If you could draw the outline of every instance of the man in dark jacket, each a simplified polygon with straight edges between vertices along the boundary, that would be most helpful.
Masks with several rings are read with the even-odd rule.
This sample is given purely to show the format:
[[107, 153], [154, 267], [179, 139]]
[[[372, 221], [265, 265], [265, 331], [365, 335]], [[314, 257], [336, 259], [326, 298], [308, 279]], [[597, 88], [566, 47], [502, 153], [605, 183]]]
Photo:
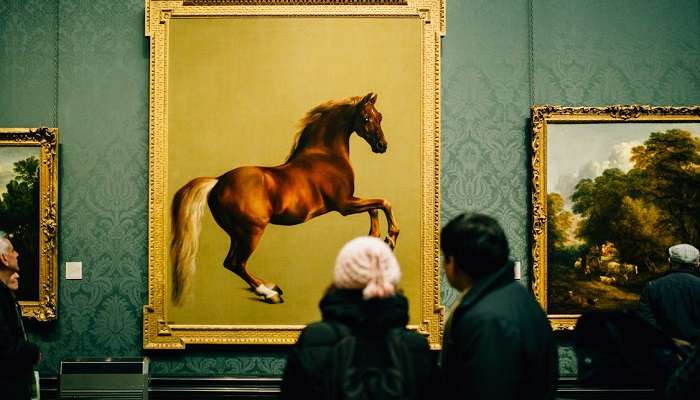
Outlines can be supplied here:
[[33, 380], [33, 366], [39, 361], [40, 353], [38, 347], [32, 343], [28, 342], [21, 318], [21, 311], [9, 286], [14, 286], [12, 280], [13, 276], [19, 269], [18, 260], [19, 256], [5, 232], [0, 231], [0, 391], [2, 400], [26, 400], [30, 399]]
[[692, 343], [700, 340], [700, 277], [697, 276], [700, 253], [697, 248], [688, 244], [679, 244], [668, 248], [670, 269], [668, 273], [661, 277], [648, 283], [643, 290], [640, 299], [639, 310], [641, 317], [664, 332], [670, 337]]
[[558, 375], [558, 355], [551, 328], [545, 314], [529, 292], [514, 279], [513, 264], [508, 258], [509, 253], [508, 242], [502, 229], [493, 218], [478, 214], [462, 214], [449, 222], [441, 231], [441, 247], [444, 256], [445, 270], [448, 283], [463, 293], [446, 322], [441, 359], [445, 399], [500, 399], [550, 399], [554, 397]]

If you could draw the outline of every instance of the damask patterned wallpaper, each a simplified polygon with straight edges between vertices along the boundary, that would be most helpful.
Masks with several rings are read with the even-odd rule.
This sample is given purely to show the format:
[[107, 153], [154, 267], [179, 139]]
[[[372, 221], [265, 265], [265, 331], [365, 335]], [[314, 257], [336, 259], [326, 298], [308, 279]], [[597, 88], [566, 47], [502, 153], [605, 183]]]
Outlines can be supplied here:
[[[148, 41], [143, 32], [144, 0], [0, 0], [0, 127], [54, 125], [60, 127], [60, 276], [64, 276], [64, 261], [83, 261], [84, 280], [59, 282], [59, 320], [49, 326], [30, 326], [32, 339], [40, 344], [44, 353], [41, 368], [43, 374], [56, 375], [60, 360], [71, 357], [140, 356], [142, 307], [147, 298]], [[443, 41], [442, 222], [465, 210], [477, 210], [496, 215], [507, 231], [514, 257], [529, 266], [528, 160], [529, 150], [527, 117], [531, 103], [598, 105], [613, 103], [700, 104], [700, 3], [696, 0], [672, 0], [640, 3], [636, 1], [476, 0], [447, 0], [448, 35]], [[274, 347], [232, 348], [194, 348], [184, 352], [152, 353], [152, 373], [158, 375], [279, 375], [284, 367], [284, 349]], [[562, 375], [575, 374], [575, 361], [570, 346], [561, 346]], [[443, 284], [443, 301], [449, 307], [457, 295]]]

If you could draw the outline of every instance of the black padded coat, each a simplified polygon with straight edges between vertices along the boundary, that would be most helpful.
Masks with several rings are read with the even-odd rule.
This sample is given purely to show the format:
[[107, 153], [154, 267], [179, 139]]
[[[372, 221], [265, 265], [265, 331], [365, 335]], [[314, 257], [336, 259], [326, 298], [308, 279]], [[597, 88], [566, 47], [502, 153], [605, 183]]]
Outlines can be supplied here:
[[386, 365], [388, 356], [385, 351], [385, 335], [388, 331], [399, 332], [399, 337], [410, 354], [417, 398], [429, 398], [428, 393], [434, 386], [435, 366], [434, 355], [430, 350], [426, 338], [419, 334], [405, 329], [408, 319], [408, 302], [404, 296], [398, 295], [385, 299], [363, 300], [361, 290], [335, 290], [324, 296], [320, 303], [323, 321], [309, 324], [303, 331], [297, 342], [288, 355], [287, 362], [283, 377], [281, 399], [324, 399], [328, 397], [328, 392], [325, 387], [329, 378], [328, 373], [334, 346], [340, 338], [336, 325], [341, 324], [347, 327], [358, 339], [358, 347], [355, 353], [357, 365]]
[[26, 400], [30, 398], [33, 375], [33, 366], [39, 356], [39, 350], [37, 346], [26, 340], [19, 314], [19, 308], [13, 295], [8, 287], [0, 281], [0, 397], [4, 400]]
[[443, 399], [497, 399], [501, 400], [518, 399], [550, 399], [554, 397], [558, 378], [558, 354], [548, 319], [539, 305], [525, 287], [514, 280], [512, 261], [493, 274], [477, 280], [474, 286], [469, 290], [446, 323], [442, 353]]
[[660, 329], [669, 336], [694, 343], [700, 339], [700, 278], [695, 274], [695, 270], [690, 268], [680, 268], [671, 270], [664, 276], [649, 282], [643, 290], [640, 298], [639, 309], [640, 314], [646, 321]]

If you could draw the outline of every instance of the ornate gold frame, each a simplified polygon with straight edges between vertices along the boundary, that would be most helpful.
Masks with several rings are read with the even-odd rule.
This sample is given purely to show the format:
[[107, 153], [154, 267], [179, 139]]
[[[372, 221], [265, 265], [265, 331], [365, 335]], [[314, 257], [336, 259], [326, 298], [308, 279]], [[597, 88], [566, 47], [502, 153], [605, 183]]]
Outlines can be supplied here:
[[313, 16], [351, 16], [355, 17], [418, 18], [423, 21], [422, 46], [423, 50], [422, 115], [422, 191], [421, 246], [423, 250], [421, 265], [421, 323], [413, 327], [428, 337], [431, 346], [438, 348], [441, 338], [440, 328], [443, 316], [443, 308], [440, 301], [439, 238], [440, 192], [439, 188], [440, 110], [440, 40], [445, 34], [445, 0], [149, 0], [145, 0], [145, 31], [150, 40], [149, 183], [149, 259], [148, 304], [144, 306], [143, 341], [144, 349], [182, 349], [188, 344], [293, 344], [303, 326], [181, 325], [169, 325], [166, 313], [166, 256], [167, 242], [164, 218], [166, 203], [168, 121], [167, 117], [168, 67], [168, 41], [169, 21], [174, 18], [282, 16], [294, 17]]
[[39, 298], [35, 301], [21, 301], [22, 316], [40, 321], [48, 321], [57, 319], [57, 278], [58, 274], [57, 243], [57, 226], [58, 156], [57, 152], [58, 136], [58, 128], [0, 128], [0, 146], [34, 146], [39, 147], [40, 158], [39, 163], [39, 213], [37, 222], [40, 228], [39, 237]]
[[[531, 107], [532, 155], [531, 161], [532, 169], [532, 279], [531, 284], [534, 296], [547, 312], [547, 284], [548, 280], [547, 255], [547, 211], [546, 207], [547, 135], [547, 124], [577, 123], [658, 122], [700, 121], [700, 106], [672, 107], [660, 107], [645, 105], [615, 105], [603, 107], [568, 107], [552, 105], [536, 105]], [[579, 316], [578, 314], [547, 314], [554, 330], [569, 330], [573, 329]]]

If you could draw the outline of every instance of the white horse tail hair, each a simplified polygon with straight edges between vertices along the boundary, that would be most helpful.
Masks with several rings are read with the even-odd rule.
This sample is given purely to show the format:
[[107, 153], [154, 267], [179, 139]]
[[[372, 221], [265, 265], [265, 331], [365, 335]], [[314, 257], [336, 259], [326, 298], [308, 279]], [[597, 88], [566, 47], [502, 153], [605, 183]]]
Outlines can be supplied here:
[[196, 269], [195, 263], [201, 227], [201, 218], [206, 208], [208, 195], [217, 182], [219, 178], [202, 177], [194, 179], [178, 190], [173, 199], [171, 211], [171, 223], [172, 239], [170, 247], [170, 257], [172, 268], [172, 302], [177, 305], [182, 303], [183, 296], [189, 292], [192, 278]]

